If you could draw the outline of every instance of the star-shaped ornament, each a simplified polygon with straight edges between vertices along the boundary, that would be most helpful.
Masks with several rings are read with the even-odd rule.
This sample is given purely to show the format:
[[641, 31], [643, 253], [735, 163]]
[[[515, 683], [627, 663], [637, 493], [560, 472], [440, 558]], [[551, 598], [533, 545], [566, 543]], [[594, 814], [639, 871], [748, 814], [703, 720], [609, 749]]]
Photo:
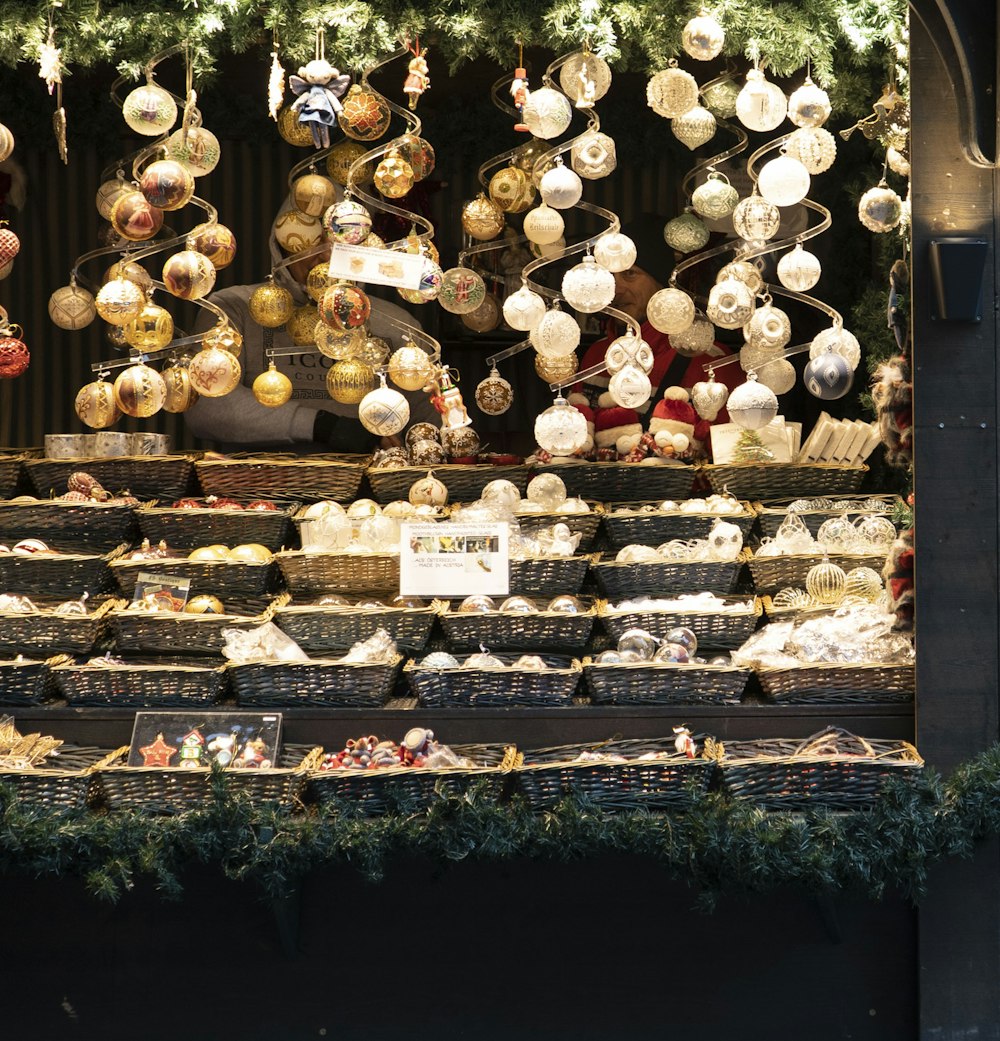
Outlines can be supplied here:
[[162, 733], [158, 733], [154, 742], [139, 749], [140, 753], [143, 757], [143, 767], [169, 767], [169, 760], [175, 755], [177, 750], [165, 742]]

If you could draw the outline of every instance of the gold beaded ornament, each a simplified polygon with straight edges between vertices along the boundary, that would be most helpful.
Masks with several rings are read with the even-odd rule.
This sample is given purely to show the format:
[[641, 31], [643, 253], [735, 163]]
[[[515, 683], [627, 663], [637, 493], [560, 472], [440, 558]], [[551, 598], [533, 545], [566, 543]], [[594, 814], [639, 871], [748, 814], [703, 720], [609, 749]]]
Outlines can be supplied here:
[[[358, 142], [346, 138], [333, 146], [326, 159], [327, 172], [331, 179], [342, 186], [346, 186], [351, 166], [366, 154], [367, 149]], [[373, 172], [373, 164], [369, 162], [359, 167], [354, 180], [358, 184], [362, 184], [371, 179]]]
[[268, 407], [278, 407], [285, 404], [291, 399], [293, 390], [291, 381], [286, 375], [278, 371], [273, 359], [267, 369], [255, 378], [252, 388], [255, 399], [261, 404]]
[[472, 238], [482, 241], [487, 241], [495, 238], [503, 231], [505, 224], [503, 213], [499, 206], [481, 192], [476, 198], [465, 204], [462, 211], [461, 222], [464, 229]]
[[410, 344], [398, 348], [391, 356], [388, 363], [388, 374], [395, 384], [404, 390], [415, 391], [422, 389], [433, 375], [433, 364], [428, 354], [417, 346]]
[[517, 166], [512, 165], [495, 173], [489, 183], [489, 197], [502, 212], [521, 213], [531, 207], [535, 197], [535, 189], [530, 177], [524, 170]]
[[357, 404], [378, 385], [374, 369], [369, 365], [356, 359], [345, 359], [334, 364], [327, 373], [326, 384], [328, 392], [333, 399], [343, 404]]
[[249, 298], [248, 306], [252, 319], [264, 328], [276, 328], [285, 324], [291, 317], [295, 307], [293, 298], [290, 292], [274, 283], [272, 278], [266, 283], [256, 288]]
[[305, 287], [307, 294], [317, 305], [322, 298], [324, 293], [331, 283], [329, 271], [329, 265], [327, 261], [322, 261], [311, 268], [307, 276]]
[[75, 398], [75, 411], [81, 421], [92, 429], [104, 429], [111, 426], [123, 415], [116, 402], [113, 385], [104, 379], [100, 378], [82, 387]]
[[299, 122], [297, 113], [289, 106], [285, 106], [280, 110], [277, 120], [277, 125], [280, 136], [291, 145], [298, 147], [312, 147], [314, 143], [310, 128], [306, 125]]
[[161, 373], [166, 389], [166, 395], [162, 406], [164, 411], [175, 414], [182, 413], [192, 406], [198, 400], [198, 395], [191, 383], [189, 371], [186, 364], [177, 363], [163, 369]]
[[810, 569], [806, 576], [806, 590], [813, 599], [822, 604], [838, 604], [843, 598], [846, 586], [846, 575], [843, 569], [825, 557], [823, 561]]
[[294, 345], [299, 346], [305, 346], [313, 344], [315, 340], [314, 333], [316, 323], [318, 319], [318, 309], [310, 303], [297, 307], [288, 321], [286, 327]]

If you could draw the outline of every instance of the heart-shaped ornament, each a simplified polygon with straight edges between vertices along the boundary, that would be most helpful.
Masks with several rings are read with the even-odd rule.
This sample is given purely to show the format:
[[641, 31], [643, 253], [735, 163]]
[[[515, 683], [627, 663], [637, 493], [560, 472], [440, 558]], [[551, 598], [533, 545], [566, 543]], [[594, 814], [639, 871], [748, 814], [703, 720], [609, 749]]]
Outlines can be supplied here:
[[728, 388], [723, 384], [715, 381], [714, 372], [709, 375], [709, 380], [696, 383], [691, 389], [691, 402], [699, 417], [709, 422], [714, 421], [728, 400]]

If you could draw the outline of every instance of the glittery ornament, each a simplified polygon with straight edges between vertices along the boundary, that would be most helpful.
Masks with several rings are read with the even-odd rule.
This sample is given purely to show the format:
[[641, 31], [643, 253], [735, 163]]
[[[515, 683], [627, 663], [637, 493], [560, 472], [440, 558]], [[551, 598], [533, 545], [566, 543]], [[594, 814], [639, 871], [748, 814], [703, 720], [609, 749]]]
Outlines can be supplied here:
[[261, 404], [267, 407], [278, 407], [287, 403], [291, 398], [293, 390], [291, 381], [287, 376], [277, 370], [274, 361], [271, 361], [267, 370], [258, 375], [253, 382], [252, 391], [256, 400]]
[[133, 282], [145, 293], [149, 292], [152, 288], [152, 277], [139, 263], [123, 260], [111, 265], [104, 273], [102, 277], [102, 285], [114, 279], [120, 278]]
[[527, 332], [542, 318], [546, 311], [546, 306], [543, 298], [531, 290], [525, 284], [511, 295], [505, 300], [503, 307], [504, 320], [514, 329], [518, 331]]
[[371, 303], [366, 293], [358, 287], [348, 282], [339, 282], [327, 288], [318, 304], [318, 312], [321, 320], [332, 328], [341, 331], [346, 331], [358, 328], [368, 321], [371, 311]]
[[512, 405], [514, 396], [512, 385], [500, 375], [495, 365], [487, 377], [478, 384], [475, 393], [475, 400], [480, 410], [489, 415], [500, 415], [506, 412]]
[[0, 377], [5, 379], [18, 377], [28, 368], [30, 361], [30, 352], [22, 340], [12, 335], [2, 335], [0, 339]]
[[821, 563], [813, 566], [807, 573], [805, 583], [807, 593], [817, 602], [823, 604], [838, 604], [843, 599], [846, 583], [846, 575], [843, 569], [825, 558]]
[[338, 361], [355, 357], [361, 333], [360, 329], [346, 332], [337, 331], [328, 326], [323, 321], [318, 321], [313, 331], [313, 342], [322, 355]]
[[529, 208], [534, 199], [535, 189], [529, 174], [519, 167], [512, 165], [500, 170], [491, 177], [489, 184], [489, 197], [502, 212], [519, 213]]
[[161, 409], [166, 395], [166, 388], [160, 373], [145, 364], [136, 364], [124, 369], [115, 380], [114, 387], [115, 402], [123, 414], [138, 418], [146, 418], [152, 416]]
[[274, 232], [276, 240], [283, 250], [289, 253], [300, 253], [319, 245], [323, 240], [324, 227], [319, 218], [309, 216], [294, 208], [281, 212], [274, 223]]
[[270, 280], [254, 290], [248, 301], [248, 308], [251, 316], [256, 323], [267, 328], [276, 328], [285, 324], [291, 316], [295, 306], [293, 298], [289, 291]]
[[744, 430], [756, 430], [766, 426], [777, 415], [778, 403], [775, 394], [768, 388], [759, 383], [754, 373], [750, 373], [745, 383], [730, 392], [727, 407], [731, 421]]
[[893, 147], [887, 149], [886, 157], [889, 169], [900, 176], [909, 178], [911, 172], [911, 166], [908, 156], [901, 151]]
[[611, 376], [608, 386], [608, 390], [615, 403], [625, 408], [639, 409], [643, 407], [648, 401], [652, 391], [651, 382], [648, 375], [635, 365], [627, 364]]
[[525, 216], [523, 226], [523, 233], [529, 241], [539, 245], [547, 245], [555, 242], [563, 235], [565, 228], [564, 220], [559, 211], [543, 203], [528, 212]]
[[169, 413], [182, 413], [192, 406], [198, 399], [198, 395], [191, 383], [187, 363], [171, 365], [161, 371], [161, 375], [164, 381], [166, 392], [162, 408]]
[[803, 371], [803, 381], [808, 391], [814, 396], [823, 400], [836, 400], [847, 394], [853, 385], [853, 370], [847, 360], [830, 348], [808, 362]]
[[239, 357], [242, 351], [243, 337], [228, 321], [220, 321], [217, 325], [207, 332], [202, 341], [202, 348], [215, 347], [228, 352], [235, 357]]
[[287, 323], [287, 331], [292, 339], [293, 344], [297, 346], [306, 346], [314, 343], [314, 332], [318, 317], [318, 309], [309, 303], [295, 308]]
[[6, 161], [10, 156], [14, 149], [15, 141], [14, 136], [8, 127], [0, 123], [0, 162]]
[[369, 210], [363, 205], [352, 199], [347, 199], [330, 206], [323, 213], [322, 224], [331, 240], [351, 245], [363, 245], [371, 230], [372, 220]]
[[313, 147], [314, 143], [310, 127], [306, 124], [300, 122], [296, 111], [289, 105], [282, 108], [278, 113], [277, 126], [280, 136], [288, 143], [296, 147]]
[[572, 354], [579, 345], [581, 336], [580, 326], [572, 316], [558, 309], [550, 309], [529, 332], [529, 338], [532, 345], [538, 353], [553, 358], [560, 358]]
[[797, 377], [795, 369], [789, 361], [782, 356], [766, 362], [755, 370], [760, 383], [771, 390], [776, 395], [781, 395], [790, 391], [795, 385]]
[[142, 289], [132, 281], [122, 278], [114, 278], [101, 287], [95, 299], [96, 311], [104, 321], [116, 326], [123, 326], [139, 315], [146, 302], [146, 298]]
[[544, 381], [551, 384], [555, 383], [564, 384], [576, 373], [579, 363], [577, 355], [573, 353], [563, 357], [553, 357], [540, 354], [536, 354], [534, 362], [537, 375]]
[[372, 367], [354, 358], [336, 362], [329, 370], [326, 379], [327, 391], [333, 399], [343, 404], [357, 404], [376, 386], [377, 380]]
[[447, 459], [447, 453], [440, 442], [426, 438], [422, 438], [411, 443], [409, 450], [409, 459], [405, 457], [401, 465], [435, 465], [444, 464]]
[[701, 95], [705, 105], [718, 119], [730, 119], [736, 115], [736, 100], [742, 87], [733, 80], [727, 78], [702, 88]]
[[130, 241], [143, 241], [154, 237], [163, 225], [163, 211], [149, 203], [140, 191], [130, 191], [119, 197], [111, 210], [111, 223], [117, 235]]
[[496, 296], [491, 293], [487, 293], [478, 307], [474, 310], [461, 315], [462, 323], [468, 328], [479, 333], [489, 332], [497, 328], [501, 320], [500, 306]]
[[433, 374], [433, 363], [428, 353], [413, 344], [400, 347], [391, 356], [388, 363], [388, 375], [397, 386], [407, 391], [416, 391], [422, 389], [428, 382]]
[[646, 88], [647, 104], [659, 115], [665, 118], [672, 119], [683, 115], [698, 105], [699, 90], [697, 82], [691, 74], [677, 67], [676, 61], [672, 61], [669, 68], [655, 73], [648, 82]]
[[816, 256], [803, 248], [802, 244], [798, 243], [795, 248], [782, 256], [777, 265], [777, 276], [783, 286], [796, 292], [806, 292], [817, 284], [822, 273], [821, 263]]
[[394, 389], [387, 387], [384, 380], [380, 386], [369, 392], [360, 402], [358, 408], [358, 417], [363, 426], [370, 432], [379, 436], [387, 437], [395, 435], [404, 429], [410, 418], [409, 404], [404, 396]]
[[156, 160], [143, 170], [139, 183], [139, 189], [151, 205], [167, 211], [178, 210], [187, 204], [193, 196], [195, 188], [194, 177], [184, 165], [173, 159]]
[[563, 164], [561, 158], [557, 158], [552, 168], [542, 176], [539, 186], [539, 190], [543, 203], [557, 209], [566, 209], [574, 206], [579, 202], [582, 195], [582, 183], [580, 178], [574, 171]]
[[407, 195], [414, 185], [415, 178], [411, 165], [395, 150], [389, 152], [379, 163], [373, 176], [373, 182], [377, 190], [387, 198], [396, 199]]
[[182, 299], [191, 300], [201, 299], [212, 291], [216, 278], [216, 270], [209, 259], [202, 254], [192, 250], [184, 250], [173, 255], [163, 264], [162, 279], [166, 289], [173, 295]]
[[57, 327], [67, 330], [79, 330], [90, 324], [96, 316], [95, 297], [85, 289], [74, 284], [70, 284], [54, 291], [48, 301], [48, 311], [50, 318]]
[[415, 181], [421, 181], [433, 172], [435, 165], [435, 153], [431, 144], [426, 140], [416, 135], [407, 133], [395, 139], [394, 144], [400, 155], [411, 167]]
[[855, 336], [837, 323], [815, 335], [810, 347], [810, 358], [814, 359], [827, 351], [832, 350], [843, 357], [848, 363], [853, 371], [858, 368], [861, 358], [861, 350], [859, 342]]
[[231, 392], [240, 382], [242, 375], [242, 368], [239, 361], [229, 352], [216, 347], [203, 347], [192, 358], [189, 364], [189, 377], [192, 386], [198, 394], [207, 397], [221, 397]]
[[671, 120], [671, 130], [675, 137], [692, 151], [711, 140], [714, 136], [717, 128], [716, 118], [708, 109], [697, 105], [682, 115]]
[[131, 185], [120, 179], [105, 181], [99, 186], [96, 196], [96, 204], [100, 216], [110, 222], [113, 206], [121, 196], [134, 190]]
[[439, 264], [426, 255], [422, 258], [418, 288], [414, 290], [399, 289], [399, 295], [409, 302], [420, 304], [428, 303], [436, 299], [440, 291], [443, 280], [443, 273]]
[[179, 162], [187, 168], [195, 178], [210, 174], [216, 167], [221, 156], [221, 148], [217, 137], [210, 131], [202, 127], [191, 127], [177, 130], [166, 140], [165, 147], [168, 157]]
[[560, 136], [569, 127], [572, 117], [572, 110], [570, 102], [564, 94], [551, 88], [543, 87], [531, 92], [524, 106], [522, 114], [523, 122], [534, 136], [547, 140]]
[[609, 175], [617, 166], [616, 146], [613, 139], [605, 133], [592, 131], [583, 134], [574, 141], [571, 151], [571, 167], [581, 177], [587, 179], [598, 179]]
[[888, 554], [896, 538], [896, 530], [894, 524], [888, 517], [879, 515], [868, 515], [858, 518], [855, 524], [856, 534], [856, 541], [864, 552], [873, 552], [880, 555]]
[[221, 270], [229, 266], [235, 258], [237, 247], [235, 235], [228, 227], [212, 222], [197, 225], [187, 236], [186, 245], [189, 250], [193, 250], [206, 256], [216, 270]]
[[620, 232], [608, 232], [600, 237], [594, 245], [594, 258], [598, 265], [607, 271], [614, 273], [628, 270], [636, 263], [637, 252], [635, 244], [630, 237]]
[[329, 265], [327, 261], [322, 261], [312, 267], [308, 272], [305, 283], [305, 289], [307, 294], [313, 302], [318, 304], [326, 290], [331, 285], [331, 278], [329, 272]]
[[559, 69], [559, 80], [561, 88], [577, 108], [591, 108], [594, 102], [605, 96], [611, 84], [612, 74], [610, 67], [604, 59], [587, 50], [570, 56]]
[[75, 411], [81, 421], [91, 429], [104, 429], [114, 424], [121, 416], [121, 412], [115, 400], [113, 384], [103, 379], [99, 379], [84, 386], [78, 393], [75, 400]]
[[820, 127], [831, 115], [831, 104], [827, 92], [818, 86], [807, 76], [805, 82], [791, 94], [788, 100], [788, 117], [797, 127]]
[[787, 111], [787, 99], [779, 87], [766, 79], [764, 73], [758, 69], [750, 69], [747, 74], [746, 83], [737, 98], [736, 105], [736, 114], [741, 123], [750, 130], [761, 132], [768, 132], [777, 128], [784, 121]]
[[739, 360], [741, 368], [746, 372], [755, 371], [768, 362], [784, 356], [781, 348], [755, 346], [747, 343], [739, 350]]
[[780, 213], [777, 207], [755, 192], [750, 196], [743, 199], [736, 206], [733, 213], [733, 222], [736, 232], [741, 238], [752, 242], [769, 240], [777, 233], [780, 222]]
[[684, 356], [693, 357], [711, 350], [715, 343], [715, 329], [711, 322], [702, 314], [696, 311], [694, 319], [688, 327], [671, 335], [671, 344], [678, 353]]
[[342, 109], [338, 116], [340, 127], [347, 136], [356, 140], [369, 142], [376, 140], [384, 135], [388, 128], [391, 116], [383, 98], [375, 92], [358, 84], [353, 84], [342, 102]]
[[880, 184], [864, 193], [859, 203], [858, 214], [860, 222], [869, 230], [876, 233], [885, 233], [895, 228], [901, 222], [903, 211], [903, 202], [897, 193], [886, 185], [884, 179]]
[[671, 336], [682, 332], [690, 327], [695, 318], [695, 306], [691, 297], [686, 293], [676, 288], [669, 287], [658, 291], [650, 299], [647, 306], [647, 319], [656, 330]]
[[177, 107], [172, 97], [167, 91], [150, 81], [130, 92], [124, 99], [122, 113], [125, 121], [132, 130], [144, 136], [157, 137], [167, 132], [177, 119]]
[[710, 232], [703, 222], [693, 213], [685, 213], [668, 222], [664, 229], [664, 239], [671, 248], [683, 253], [692, 253], [704, 248], [710, 238]]
[[689, 20], [683, 27], [681, 41], [685, 52], [696, 60], [709, 61], [718, 56], [725, 44], [725, 34], [723, 28], [713, 16], [702, 9], [699, 15]]
[[[367, 148], [358, 142], [346, 138], [332, 146], [330, 153], [326, 156], [326, 166], [327, 172], [331, 179], [341, 186], [347, 186], [349, 173], [353, 164], [359, 160], [366, 154]], [[362, 163], [356, 171], [354, 183], [361, 185], [371, 179], [374, 171], [373, 163]]]
[[465, 457], [474, 456], [480, 451], [481, 443], [479, 436], [470, 426], [453, 428], [446, 428], [441, 431], [442, 443], [448, 455], [452, 457]]
[[370, 365], [375, 369], [380, 369], [388, 362], [391, 352], [391, 346], [385, 339], [367, 334], [365, 330], [361, 329], [355, 332], [355, 345], [351, 356]]
[[712, 287], [709, 294], [706, 313], [711, 322], [723, 328], [732, 329], [740, 328], [749, 321], [754, 312], [755, 306], [754, 298], [745, 284], [735, 279], [725, 279]]
[[881, 577], [874, 569], [867, 567], [857, 567], [846, 572], [844, 590], [844, 597], [857, 597], [871, 603], [877, 602], [884, 593], [884, 589]]
[[173, 337], [174, 331], [173, 318], [167, 310], [153, 303], [147, 303], [138, 316], [123, 326], [123, 334], [126, 341], [130, 346], [142, 352], [159, 350], [169, 344]]
[[437, 300], [445, 310], [455, 314], [463, 314], [473, 311], [480, 306], [486, 295], [486, 288], [482, 277], [472, 269], [463, 266], [452, 268], [443, 273], [441, 285]]
[[571, 307], [583, 313], [595, 313], [610, 305], [615, 295], [615, 280], [613, 274], [601, 267], [592, 255], [586, 255], [581, 263], [571, 268], [564, 274], [561, 285], [562, 296]]
[[556, 456], [571, 455], [583, 446], [588, 436], [587, 423], [583, 413], [567, 403], [565, 398], [560, 396], [555, 399], [554, 403], [537, 417], [534, 426], [534, 435], [539, 447]]
[[771, 304], [767, 303], [757, 309], [746, 324], [744, 331], [747, 342], [754, 346], [769, 348], [781, 348], [787, 345], [791, 336], [791, 323], [787, 313]]
[[728, 398], [728, 389], [725, 384], [716, 381], [714, 371], [710, 371], [707, 381], [700, 381], [691, 388], [691, 402], [696, 412], [700, 418], [710, 422], [714, 421], [725, 406]]
[[799, 160], [811, 175], [816, 175], [830, 169], [836, 157], [836, 140], [833, 134], [822, 128], [803, 128], [793, 132], [786, 141], [783, 147], [786, 155]]
[[505, 225], [503, 212], [494, 202], [481, 192], [476, 198], [465, 204], [462, 210], [461, 221], [463, 228], [472, 238], [482, 241], [487, 241], [496, 238], [502, 231]]
[[691, 201], [695, 212], [702, 217], [713, 220], [721, 220], [731, 215], [739, 199], [738, 192], [731, 185], [725, 176], [711, 171], [705, 181], [693, 191]]
[[777, 206], [784, 207], [795, 205], [808, 195], [810, 184], [810, 176], [804, 165], [797, 159], [784, 154], [766, 162], [760, 170], [757, 187], [761, 196], [769, 202]]
[[653, 351], [648, 343], [630, 329], [623, 335], [618, 337], [611, 342], [605, 352], [605, 364], [609, 373], [614, 374], [627, 365], [632, 365], [637, 367], [647, 374], [651, 372], [654, 362]]

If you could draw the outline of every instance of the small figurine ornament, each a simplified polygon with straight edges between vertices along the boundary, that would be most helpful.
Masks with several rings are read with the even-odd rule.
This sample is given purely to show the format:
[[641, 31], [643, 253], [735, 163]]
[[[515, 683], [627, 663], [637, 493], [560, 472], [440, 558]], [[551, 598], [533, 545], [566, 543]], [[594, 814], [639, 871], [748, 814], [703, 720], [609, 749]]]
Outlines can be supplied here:
[[528, 86], [527, 73], [525, 67], [518, 67], [515, 71], [514, 78], [511, 85], [510, 90], [514, 105], [518, 113], [518, 121], [514, 127], [514, 131], [529, 132], [529, 128], [523, 121], [523, 110], [530, 93]]
[[337, 116], [343, 109], [339, 99], [346, 91], [350, 81], [349, 75], [341, 73], [324, 58], [317, 58], [300, 67], [297, 75], [289, 76], [289, 86], [298, 97], [291, 107], [297, 114], [299, 123], [308, 126], [311, 131], [315, 148], [327, 148], [330, 144], [329, 128], [335, 124]]
[[689, 729], [685, 726], [675, 727], [672, 728], [675, 735], [675, 748], [678, 753], [683, 754], [690, 759], [694, 759], [697, 751], [696, 746]]
[[421, 95], [430, 88], [430, 82], [429, 71], [426, 59], [427, 50], [421, 52], [418, 38], [414, 46], [409, 48], [413, 56], [409, 62], [407, 75], [404, 83], [403, 90], [408, 96], [409, 109], [414, 110]]
[[441, 414], [442, 420], [441, 424], [443, 429], [452, 429], [472, 425], [460, 391], [453, 381], [450, 369], [444, 365], [424, 388], [425, 392], [429, 393], [431, 404]]

